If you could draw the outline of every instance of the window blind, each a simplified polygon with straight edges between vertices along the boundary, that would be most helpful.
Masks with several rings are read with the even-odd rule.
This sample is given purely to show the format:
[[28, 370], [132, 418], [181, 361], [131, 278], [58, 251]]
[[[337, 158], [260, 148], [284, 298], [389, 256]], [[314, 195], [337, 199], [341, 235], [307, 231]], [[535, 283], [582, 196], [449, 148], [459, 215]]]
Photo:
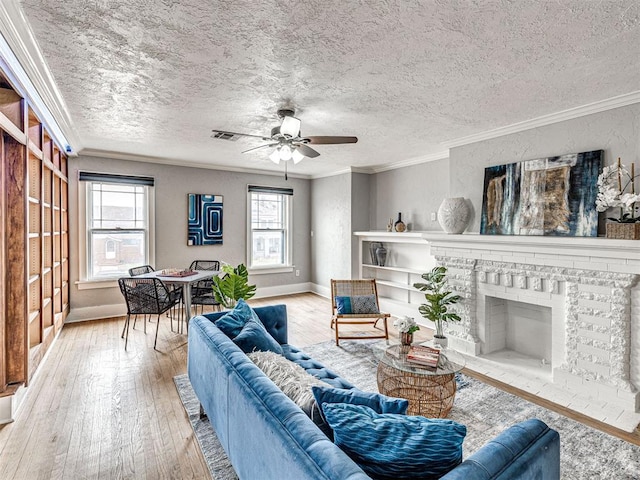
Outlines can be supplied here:
[[262, 186], [252, 185], [248, 185], [248, 192], [267, 193], [287, 195], [293, 196], [293, 189], [291, 188], [276, 187]]
[[133, 176], [114, 174], [87, 172], [80, 171], [79, 174], [79, 181], [89, 181], [106, 183], [150, 186], [154, 186], [154, 178], [152, 177]]

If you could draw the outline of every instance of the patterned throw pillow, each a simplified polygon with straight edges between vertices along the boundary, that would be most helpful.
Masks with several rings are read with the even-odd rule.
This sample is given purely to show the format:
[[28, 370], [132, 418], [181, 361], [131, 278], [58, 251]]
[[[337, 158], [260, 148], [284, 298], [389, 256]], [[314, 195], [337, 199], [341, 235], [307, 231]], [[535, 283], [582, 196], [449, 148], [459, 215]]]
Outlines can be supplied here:
[[336, 296], [335, 301], [338, 314], [369, 314], [380, 313], [376, 301], [375, 295], [362, 295], [358, 296]]
[[346, 403], [354, 405], [364, 405], [370, 407], [377, 413], [383, 413], [406, 414], [408, 406], [408, 400], [399, 398], [389, 397], [382, 394], [371, 392], [367, 392], [356, 389], [348, 389], [325, 386], [313, 386], [312, 391], [315, 398], [319, 414], [312, 416], [314, 422], [327, 437], [333, 441], [333, 431], [329, 426], [322, 412], [322, 405], [332, 403]]
[[329, 424], [334, 431], [334, 442], [362, 468], [371, 477], [381, 479], [404, 478], [422, 479], [439, 478], [459, 464], [462, 459], [462, 444], [467, 431], [465, 426], [451, 420], [392, 414], [379, 414], [367, 406], [343, 404], [323, 404], [323, 411]]

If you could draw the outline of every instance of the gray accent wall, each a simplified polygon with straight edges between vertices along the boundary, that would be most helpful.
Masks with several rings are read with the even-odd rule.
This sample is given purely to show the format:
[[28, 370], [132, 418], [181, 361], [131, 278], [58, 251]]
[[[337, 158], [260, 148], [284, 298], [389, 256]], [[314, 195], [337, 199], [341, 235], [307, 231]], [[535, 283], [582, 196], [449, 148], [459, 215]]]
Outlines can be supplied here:
[[619, 156], [623, 164], [627, 165], [640, 159], [640, 103], [602, 112], [476, 143], [450, 149], [450, 186], [451, 196], [464, 196], [472, 201], [474, 212], [474, 219], [466, 231], [479, 232], [482, 207], [483, 184], [485, 167], [564, 154], [603, 149], [605, 153], [605, 164], [613, 164]]
[[312, 268], [311, 283], [329, 288], [331, 278], [351, 278], [352, 255], [351, 242], [352, 238], [351, 217], [351, 173], [339, 175], [312, 180], [311, 195], [312, 243]]
[[[310, 204], [310, 180], [290, 178], [286, 182], [284, 177], [156, 164], [85, 156], [70, 158], [69, 167], [70, 243], [70, 270], [71, 292], [70, 299], [72, 309], [124, 303], [118, 288], [107, 288], [79, 290], [75, 283], [79, 280], [78, 233], [78, 170], [149, 176], [155, 178], [155, 268], [186, 268], [195, 259], [218, 259], [233, 264], [246, 263], [246, 252], [247, 184], [289, 187], [294, 188], [293, 207], [293, 222], [295, 226], [293, 241], [293, 263], [301, 276], [295, 278], [295, 271], [290, 273], [251, 275], [250, 281], [259, 287], [273, 287], [283, 285], [307, 283], [311, 279]], [[187, 197], [189, 193], [215, 194], [224, 196], [223, 245], [201, 246], [187, 246]]]
[[385, 230], [390, 218], [395, 222], [400, 211], [403, 221], [411, 231], [441, 230], [437, 220], [431, 220], [431, 213], [437, 211], [443, 199], [448, 196], [449, 182], [449, 165], [448, 158], [430, 162], [387, 171], [375, 174], [371, 181], [371, 201], [370, 220], [371, 230]]

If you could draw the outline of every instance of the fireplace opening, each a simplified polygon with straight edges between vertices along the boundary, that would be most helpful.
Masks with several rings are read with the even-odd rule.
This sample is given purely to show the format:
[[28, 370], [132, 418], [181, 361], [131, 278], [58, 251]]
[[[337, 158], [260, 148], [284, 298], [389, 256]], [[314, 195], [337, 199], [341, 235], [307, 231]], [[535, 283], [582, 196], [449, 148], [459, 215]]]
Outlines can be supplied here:
[[482, 356], [491, 360], [505, 364], [517, 370], [521, 370], [545, 377], [551, 375], [552, 359], [552, 308], [544, 306], [494, 297], [485, 296], [485, 313], [484, 338], [482, 350]]

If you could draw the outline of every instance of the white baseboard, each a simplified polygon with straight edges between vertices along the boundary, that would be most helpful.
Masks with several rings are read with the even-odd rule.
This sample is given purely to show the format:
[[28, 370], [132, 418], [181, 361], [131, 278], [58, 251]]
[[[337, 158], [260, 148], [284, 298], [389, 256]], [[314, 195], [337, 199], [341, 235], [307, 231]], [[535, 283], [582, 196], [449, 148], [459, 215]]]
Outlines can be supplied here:
[[331, 294], [331, 290], [330, 287], [312, 283], [311, 285], [311, 289], [310, 291], [316, 294], [326, 298], [330, 298]]
[[65, 320], [65, 323], [71, 323], [83, 321], [117, 317], [126, 315], [127, 309], [125, 304], [113, 304], [111, 305], [104, 305], [76, 308], [72, 308], [69, 314]]
[[[126, 304], [113, 304], [111, 305], [104, 305], [76, 308], [72, 308], [64, 323], [70, 323], [108, 318], [122, 316], [126, 315]], [[323, 296], [329, 297], [329, 289], [325, 287], [320, 287], [309, 282], [303, 282], [305, 283], [281, 285], [269, 287], [259, 287], [254, 298], [258, 299], [265, 298], [311, 292], [318, 293]], [[325, 289], [327, 294], [317, 292], [316, 288]]]
[[253, 298], [259, 299], [260, 298], [265, 298], [277, 296], [287, 295], [310, 292], [312, 283], [308, 282], [296, 284], [281, 285], [270, 287], [259, 287], [256, 292], [256, 294]]
[[0, 424], [10, 423], [14, 421], [18, 410], [23, 401], [27, 391], [27, 388], [21, 385], [14, 394], [2, 397], [0, 397]]

